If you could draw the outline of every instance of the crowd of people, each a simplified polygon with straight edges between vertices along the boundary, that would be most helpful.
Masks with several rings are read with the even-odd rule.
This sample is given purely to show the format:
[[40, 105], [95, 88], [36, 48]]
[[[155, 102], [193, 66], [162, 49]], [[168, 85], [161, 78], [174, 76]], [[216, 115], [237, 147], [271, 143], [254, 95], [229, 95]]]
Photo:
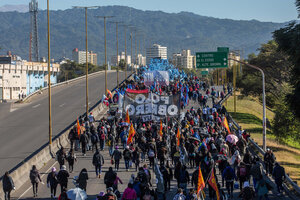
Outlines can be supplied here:
[[[130, 200], [141, 199], [145, 200], [156, 199], [162, 200], [167, 198], [165, 194], [172, 189], [171, 184], [172, 179], [176, 181], [176, 194], [172, 199], [177, 200], [194, 200], [200, 198], [205, 198], [205, 194], [199, 190], [199, 177], [200, 169], [210, 199], [232, 199], [234, 190], [240, 190], [239, 197], [246, 200], [268, 198], [268, 193], [272, 186], [264, 174], [264, 169], [259, 157], [252, 155], [248, 146], [248, 138], [250, 134], [243, 130], [234, 128], [225, 107], [220, 105], [218, 101], [225, 98], [225, 94], [232, 91], [230, 85], [221, 88], [211, 87], [204, 81], [195, 76], [189, 76], [174, 81], [167, 86], [153, 87], [148, 88], [153, 92], [162, 95], [168, 95], [181, 94], [181, 107], [183, 115], [175, 118], [168, 117], [159, 121], [153, 121], [130, 120], [136, 132], [132, 140], [128, 143], [128, 137], [131, 126], [125, 122], [125, 117], [117, 117], [117, 111], [110, 112], [110, 118], [104, 118], [96, 120], [91, 112], [89, 116], [78, 119], [78, 123], [69, 133], [70, 146], [69, 151], [63, 147], [57, 152], [56, 157], [60, 167], [59, 172], [53, 167], [47, 178], [47, 185], [50, 190], [52, 199], [57, 196], [56, 188], [60, 184], [60, 200], [68, 199], [66, 191], [70, 174], [73, 170], [77, 159], [76, 155], [80, 150], [84, 157], [87, 151], [93, 151], [92, 163], [95, 168], [95, 174], [98, 179], [103, 178], [107, 191], [99, 194], [96, 199], [103, 200]], [[264, 157], [264, 163], [267, 176], [273, 176], [277, 185], [278, 195], [282, 194], [282, 184], [285, 174], [284, 169], [278, 164], [272, 152], [269, 148]], [[120, 167], [120, 162], [123, 158], [126, 171], [136, 171], [131, 177], [127, 187], [124, 191], [120, 192], [118, 188], [119, 183], [124, 184], [118, 174]], [[146, 89], [142, 76], [135, 76], [135, 80], [126, 82], [118, 91], [125, 92], [127, 88], [138, 90]], [[79, 188], [86, 192], [89, 175], [85, 167], [74, 181]], [[30, 179], [33, 186], [33, 193], [36, 198], [38, 194], [38, 183], [42, 182], [38, 171], [34, 165], [30, 173]], [[5, 199], [9, 199], [10, 191], [15, 187], [12, 180], [7, 173], [3, 182], [3, 189], [8, 192]], [[102, 168], [106, 159], [110, 159], [111, 167], [102, 177]], [[215, 174], [217, 189], [207, 182]], [[102, 151], [109, 151], [109, 158], [104, 158]], [[107, 99], [109, 103], [113, 103], [114, 96]], [[157, 184], [152, 184], [155, 179]]]

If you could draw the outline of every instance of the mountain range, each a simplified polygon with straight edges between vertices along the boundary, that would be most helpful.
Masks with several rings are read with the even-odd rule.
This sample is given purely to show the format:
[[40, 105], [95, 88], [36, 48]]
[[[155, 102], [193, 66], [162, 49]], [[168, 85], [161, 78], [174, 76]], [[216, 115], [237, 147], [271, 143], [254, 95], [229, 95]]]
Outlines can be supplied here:
[[[140, 48], [143, 54], [145, 45], [147, 47], [154, 43], [157, 43], [168, 47], [168, 56], [171, 57], [172, 53], [177, 53], [184, 49], [191, 49], [192, 53], [203, 51], [215, 51], [218, 46], [226, 46], [233, 50], [244, 50], [244, 56], [257, 51], [261, 44], [266, 42], [272, 38], [272, 32], [277, 29], [285, 26], [288, 23], [282, 23], [262, 22], [255, 20], [248, 21], [244, 20], [221, 19], [197, 15], [189, 12], [171, 13], [167, 13], [159, 11], [145, 11], [123, 6], [106, 6], [88, 10], [88, 29], [89, 49], [97, 53], [99, 64], [103, 63], [104, 57], [104, 20], [95, 16], [115, 16], [111, 19], [107, 19], [107, 39], [108, 59], [109, 61], [111, 56], [116, 54], [116, 25], [108, 22], [115, 21], [121, 21], [136, 27], [145, 35], [145, 40], [141, 39]], [[85, 18], [83, 9], [69, 9], [65, 10], [50, 11], [51, 47], [51, 57], [57, 59], [64, 57], [71, 57], [73, 48], [85, 49]], [[20, 55], [24, 59], [28, 59], [29, 55], [30, 13], [10, 12], [0, 12], [0, 19], [2, 23], [0, 35], [0, 45], [1, 49], [0, 54], [5, 54], [9, 49], [14, 54]], [[40, 56], [47, 56], [47, 12], [41, 9], [38, 14], [39, 48]], [[124, 27], [119, 26], [119, 51], [125, 51]], [[130, 55], [130, 32], [128, 27], [127, 32], [127, 51]]]
[[28, 12], [29, 8], [29, 6], [27, 5], [4, 5], [0, 7], [0, 12], [8, 12], [15, 11], [23, 13]]

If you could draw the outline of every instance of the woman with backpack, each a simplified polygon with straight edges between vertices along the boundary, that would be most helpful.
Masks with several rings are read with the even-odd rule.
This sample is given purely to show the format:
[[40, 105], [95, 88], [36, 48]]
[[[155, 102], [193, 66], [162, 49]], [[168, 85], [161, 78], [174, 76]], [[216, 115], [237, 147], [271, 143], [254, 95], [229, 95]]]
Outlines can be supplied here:
[[249, 171], [247, 169], [247, 165], [246, 167], [245, 163], [241, 162], [237, 169], [237, 175], [240, 185], [240, 189], [242, 192], [242, 187], [244, 182], [246, 181], [248, 176], [249, 176]]
[[37, 169], [35, 165], [34, 166], [33, 164], [32, 169], [30, 172], [30, 178], [32, 185], [34, 197], [37, 197], [38, 189], [38, 184], [39, 182], [43, 183], [40, 177], [39, 171]]
[[226, 184], [226, 188], [229, 196], [232, 197], [233, 197], [233, 189], [234, 181], [236, 178], [236, 176], [233, 168], [229, 165], [224, 169], [224, 170], [222, 174], [222, 178], [225, 180]]

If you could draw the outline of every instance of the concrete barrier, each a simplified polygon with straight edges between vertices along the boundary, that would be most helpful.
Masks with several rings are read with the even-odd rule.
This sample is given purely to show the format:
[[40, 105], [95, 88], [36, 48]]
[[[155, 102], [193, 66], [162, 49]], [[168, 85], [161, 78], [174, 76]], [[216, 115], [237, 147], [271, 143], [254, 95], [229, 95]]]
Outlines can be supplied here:
[[[51, 153], [48, 142], [42, 146], [30, 156], [26, 158], [20, 163], [12, 169], [9, 172], [15, 184], [16, 189], [20, 188], [25, 182], [29, 180], [29, 173], [32, 167], [32, 165], [36, 165], [37, 169], [41, 169], [48, 162], [52, 159], [54, 159], [55, 154], [62, 146], [65, 147], [69, 145], [68, 134], [70, 130], [77, 123], [74, 121], [55, 137], [54, 136], [53, 141], [51, 147]], [[93, 106], [89, 110], [89, 112], [93, 112], [93, 115], [96, 117], [107, 113], [108, 108], [99, 101]], [[4, 195], [2, 184], [2, 176], [0, 179], [0, 200], [1, 200]], [[116, 87], [112, 91], [114, 94], [117, 87]], [[132, 75], [131, 73], [126, 80], [130, 78]], [[125, 80], [120, 83], [121, 86]]]

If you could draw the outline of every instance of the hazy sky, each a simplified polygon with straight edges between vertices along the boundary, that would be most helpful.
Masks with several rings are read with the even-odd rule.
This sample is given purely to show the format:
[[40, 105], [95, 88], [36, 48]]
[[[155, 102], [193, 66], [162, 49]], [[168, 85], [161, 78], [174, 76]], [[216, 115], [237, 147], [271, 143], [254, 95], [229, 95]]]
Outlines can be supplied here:
[[[291, 20], [295, 20], [297, 17], [296, 9], [294, 4], [295, 0], [50, 0], [50, 8], [55, 10], [60, 9], [64, 10], [70, 8], [75, 5], [79, 5], [83, 6], [90, 5], [104, 6], [109, 5], [122, 5], [144, 10], [159, 10], [167, 12], [174, 12], [187, 11], [206, 16], [210, 16], [219, 18], [223, 18], [248, 20], [255, 19], [261, 21], [284, 22]], [[0, 6], [8, 4], [12, 5], [16, 4], [28, 4], [30, 0], [0, 0]], [[46, 9], [46, 4], [47, 0], [38, 0], [40, 9]]]

